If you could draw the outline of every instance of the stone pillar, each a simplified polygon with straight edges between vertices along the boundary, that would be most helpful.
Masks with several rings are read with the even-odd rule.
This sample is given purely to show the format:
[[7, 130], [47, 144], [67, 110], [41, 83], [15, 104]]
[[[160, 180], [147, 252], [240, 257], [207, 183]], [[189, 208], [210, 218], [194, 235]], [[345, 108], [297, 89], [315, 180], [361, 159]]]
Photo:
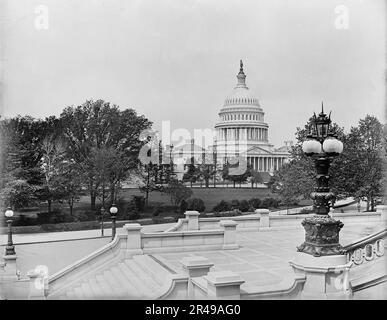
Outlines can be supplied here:
[[125, 224], [123, 228], [126, 230], [127, 234], [127, 243], [126, 247], [127, 251], [126, 257], [139, 254], [143, 254], [142, 248], [141, 245], [141, 231], [142, 227], [141, 225], [137, 223], [132, 223], [134, 224]]
[[0, 275], [3, 280], [17, 280], [19, 279], [17, 267], [17, 255], [4, 255], [3, 257], [4, 263], [4, 267], [3, 265], [4, 272]]
[[376, 208], [376, 212], [379, 213], [380, 213], [381, 217], [380, 215], [381, 221], [383, 221], [386, 225], [387, 221], [387, 205], [379, 205]]
[[194, 299], [195, 297], [194, 291], [193, 289], [192, 278], [197, 277], [201, 277], [207, 275], [210, 269], [214, 264], [210, 262], [208, 258], [197, 256], [189, 256], [191, 257], [186, 257], [181, 260], [180, 262], [182, 263], [183, 267], [187, 272], [189, 277], [188, 286], [187, 291], [188, 289], [188, 298], [190, 299]]
[[270, 227], [270, 219], [269, 214], [270, 216], [270, 211], [267, 209], [257, 209], [256, 208], [255, 213], [260, 215], [260, 229], [266, 229]]
[[223, 249], [237, 249], [240, 247], [237, 243], [236, 232], [236, 228], [237, 224], [235, 221], [231, 220], [221, 220], [220, 223], [221, 228], [224, 230], [224, 238]]
[[289, 262], [295, 273], [301, 274], [305, 275], [306, 279], [300, 297], [302, 299], [317, 299], [321, 300], [334, 299], [352, 299], [352, 291], [349, 279], [349, 272], [353, 262], [347, 262], [347, 255], [336, 255], [316, 257], [300, 252], [298, 252], [294, 260]]
[[197, 211], [187, 211], [186, 210], [185, 215], [188, 220], [188, 230], [199, 230], [199, 216], [201, 214]]
[[240, 286], [245, 282], [239, 274], [229, 271], [223, 271], [219, 272], [210, 272], [205, 278], [207, 281], [207, 291], [209, 299], [224, 300], [240, 300]]
[[44, 300], [46, 299], [45, 294], [45, 276], [42, 272], [37, 272], [33, 270], [28, 272], [27, 275], [29, 277], [30, 281], [30, 289], [28, 297], [28, 299], [33, 300]]

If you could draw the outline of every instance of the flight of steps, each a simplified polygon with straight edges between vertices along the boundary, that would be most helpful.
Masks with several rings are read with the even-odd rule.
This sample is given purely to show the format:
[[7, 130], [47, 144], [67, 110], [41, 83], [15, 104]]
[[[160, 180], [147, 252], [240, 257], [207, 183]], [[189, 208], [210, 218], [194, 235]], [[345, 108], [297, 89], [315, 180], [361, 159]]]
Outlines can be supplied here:
[[170, 272], [148, 255], [137, 255], [130, 259], [126, 259], [95, 274], [80, 281], [68, 288], [58, 296], [54, 295], [51, 299], [96, 299], [156, 299], [164, 293], [168, 288], [172, 275]]

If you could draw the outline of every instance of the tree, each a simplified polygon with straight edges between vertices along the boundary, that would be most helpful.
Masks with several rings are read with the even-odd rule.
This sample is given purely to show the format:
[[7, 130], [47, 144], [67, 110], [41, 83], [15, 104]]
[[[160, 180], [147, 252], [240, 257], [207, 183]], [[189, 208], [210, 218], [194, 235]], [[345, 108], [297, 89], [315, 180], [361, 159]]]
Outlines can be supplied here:
[[273, 193], [279, 194], [282, 203], [288, 207], [294, 203], [298, 202], [299, 198], [308, 198], [315, 185], [315, 173], [310, 170], [304, 170], [312, 164], [307, 161], [311, 159], [301, 159], [297, 161], [294, 160], [284, 164], [272, 177], [267, 185]]
[[41, 149], [43, 154], [40, 161], [40, 165], [44, 178], [43, 184], [39, 187], [39, 199], [47, 202], [47, 209], [48, 213], [51, 213], [51, 206], [53, 201], [57, 200], [62, 199], [63, 191], [60, 183], [62, 171], [62, 166], [65, 162], [66, 148], [64, 144], [61, 140], [51, 137], [47, 137], [42, 141]]
[[199, 164], [196, 169], [197, 175], [200, 180], [204, 180], [205, 182], [205, 187], [208, 188], [210, 179], [214, 176], [215, 171], [213, 165], [211, 164]]
[[12, 180], [7, 183], [1, 190], [0, 195], [2, 202], [3, 207], [7, 207], [10, 206], [16, 209], [26, 207], [34, 203], [36, 199], [35, 196], [35, 188], [28, 183], [24, 180]]
[[23, 205], [30, 205], [34, 203], [36, 199], [35, 193], [39, 191], [41, 186], [44, 181], [44, 176], [39, 165], [42, 155], [41, 145], [44, 138], [48, 135], [59, 135], [60, 129], [58, 119], [53, 116], [46, 118], [45, 120], [35, 119], [29, 116], [19, 116], [9, 119], [1, 119], [0, 124], [0, 188], [2, 191], [2, 201], [9, 203], [14, 203], [15, 207], [19, 207]]
[[64, 161], [61, 175], [58, 181], [60, 184], [62, 189], [62, 193], [63, 199], [65, 199], [69, 207], [70, 215], [74, 214], [73, 213], [73, 209], [75, 202], [79, 200], [82, 192], [82, 187], [83, 173], [80, 169], [77, 163], [72, 159]]
[[258, 171], [254, 170], [252, 166], [250, 165], [248, 165], [248, 177], [250, 178], [251, 188], [254, 188], [254, 183], [256, 186], [259, 182], [259, 184], [263, 183], [263, 179], [261, 175]]
[[167, 187], [165, 189], [164, 187], [164, 192], [168, 194], [170, 196], [170, 200], [172, 204], [176, 207], [180, 204], [182, 200], [187, 200], [193, 193], [191, 189], [191, 188], [186, 187], [182, 182], [175, 179], [176, 180], [171, 180]]
[[383, 188], [382, 184], [383, 178], [383, 134], [383, 127], [376, 117], [368, 115], [365, 118], [360, 120], [357, 128], [351, 128], [349, 136], [358, 141], [356, 147], [357, 151], [357, 156], [351, 164], [353, 165], [357, 164], [355, 175], [356, 173], [357, 191], [355, 196], [366, 200], [367, 204], [367, 211], [374, 211], [376, 198], [382, 196], [383, 192]]
[[[339, 156], [333, 159], [329, 173], [330, 177], [330, 186], [333, 192], [337, 194], [338, 198], [351, 196], [359, 200], [364, 199], [367, 201], [367, 210], [374, 210], [376, 198], [382, 195], [382, 187], [383, 175], [382, 171], [383, 161], [383, 142], [382, 138], [383, 134], [383, 128], [377, 118], [367, 115], [365, 119], [360, 120], [357, 127], [352, 127], [348, 134], [344, 134], [344, 130], [333, 123], [332, 128], [337, 133], [339, 140], [343, 141], [344, 147], [343, 153]], [[302, 143], [306, 138], [310, 122], [302, 129], [298, 128], [296, 133], [297, 143], [292, 148], [290, 154], [290, 163], [284, 166], [274, 174], [269, 184], [273, 192], [279, 192], [284, 202], [291, 202], [298, 197], [306, 197], [312, 192], [315, 185], [315, 179], [316, 173], [312, 160], [303, 153], [301, 147]]]
[[91, 210], [95, 210], [96, 199], [103, 181], [100, 180], [101, 176], [97, 172], [98, 157], [94, 156], [103, 148], [115, 151], [113, 158], [115, 159], [111, 166], [109, 178], [109, 187], [111, 195], [115, 194], [120, 183], [123, 179], [127, 178], [129, 173], [137, 168], [139, 163], [138, 155], [141, 148], [147, 141], [140, 141], [140, 134], [145, 130], [151, 128], [151, 122], [143, 116], [138, 116], [136, 112], [132, 109], [127, 109], [120, 111], [118, 106], [102, 100], [89, 100], [80, 106], [76, 107], [69, 107], [65, 108], [60, 117], [64, 136], [68, 144], [70, 156], [81, 166], [81, 168], [86, 174], [87, 186], [90, 197]]
[[142, 186], [139, 187], [140, 191], [145, 194], [145, 200], [146, 204], [148, 204], [149, 196], [150, 193], [157, 190], [160, 190], [160, 187], [156, 184], [156, 180], [158, 175], [159, 170], [159, 166], [150, 162], [149, 164], [141, 165], [140, 170], [140, 177], [142, 181]]
[[190, 182], [190, 186], [192, 189], [192, 184], [197, 181], [198, 176], [198, 172], [196, 167], [194, 163], [194, 159], [193, 156], [190, 160], [190, 163], [185, 166], [187, 166], [187, 170], [184, 174], [183, 177], [183, 181], [188, 181]]

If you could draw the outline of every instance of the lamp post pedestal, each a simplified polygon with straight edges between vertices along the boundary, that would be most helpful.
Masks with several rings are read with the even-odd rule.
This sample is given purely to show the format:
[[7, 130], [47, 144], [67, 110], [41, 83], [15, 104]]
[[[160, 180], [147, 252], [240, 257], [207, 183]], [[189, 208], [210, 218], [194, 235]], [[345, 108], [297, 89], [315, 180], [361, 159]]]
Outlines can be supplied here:
[[302, 223], [305, 230], [305, 242], [297, 247], [297, 251], [318, 257], [322, 256], [341, 255], [345, 255], [345, 251], [339, 242], [339, 233], [344, 224], [340, 221], [334, 219], [327, 215], [316, 215], [309, 218], [305, 218]]
[[299, 299], [317, 299], [321, 300], [336, 299], [352, 299], [352, 291], [349, 279], [349, 272], [353, 262], [347, 262], [347, 258], [346, 255], [333, 255], [320, 257], [316, 257], [303, 253], [298, 253], [294, 260], [289, 262], [295, 273], [304, 275], [306, 279]]
[[17, 263], [16, 264], [17, 258], [17, 254], [12, 254], [14, 255], [3, 255], [3, 259], [5, 264], [3, 268], [4, 268], [4, 272], [0, 274], [0, 279], [3, 280], [18, 280], [18, 276]]

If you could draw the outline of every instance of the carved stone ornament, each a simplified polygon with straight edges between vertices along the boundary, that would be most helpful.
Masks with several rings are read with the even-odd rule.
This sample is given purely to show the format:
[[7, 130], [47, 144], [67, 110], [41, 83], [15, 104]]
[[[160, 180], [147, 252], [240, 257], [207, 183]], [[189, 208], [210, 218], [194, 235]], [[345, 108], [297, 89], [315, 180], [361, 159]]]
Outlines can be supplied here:
[[339, 233], [344, 224], [340, 221], [332, 218], [326, 215], [314, 215], [316, 216], [305, 218], [302, 223], [305, 230], [305, 242], [296, 248], [297, 250], [315, 256], [340, 255], [347, 253], [339, 243]]

